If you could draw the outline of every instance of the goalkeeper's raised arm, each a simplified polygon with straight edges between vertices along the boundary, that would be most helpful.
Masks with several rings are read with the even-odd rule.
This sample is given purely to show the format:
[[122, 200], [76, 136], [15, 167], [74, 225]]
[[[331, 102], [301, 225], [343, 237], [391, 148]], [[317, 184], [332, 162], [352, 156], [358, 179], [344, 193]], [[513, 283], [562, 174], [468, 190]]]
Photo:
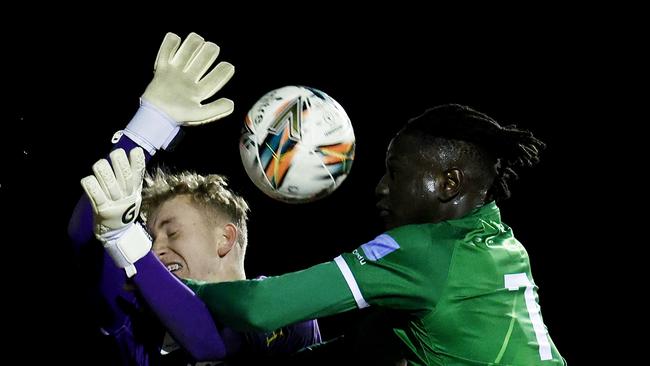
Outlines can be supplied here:
[[[215, 94], [233, 75], [234, 67], [226, 62], [221, 62], [206, 74], [217, 58], [219, 47], [192, 32], [183, 43], [176, 34], [168, 33], [164, 38], [154, 65], [154, 77], [142, 95], [140, 107], [128, 125], [113, 136], [113, 151], [110, 155], [112, 165], [106, 160], [100, 160], [95, 166], [94, 175], [84, 178], [83, 185], [89, 196], [83, 195], [75, 208], [68, 227], [69, 236], [80, 260], [96, 275], [90, 280], [94, 285], [93, 292], [103, 303], [102, 317], [97, 322], [104, 333], [114, 338], [121, 349], [124, 363], [147, 364], [159, 356], [146, 350], [147, 339], [162, 339], [162, 335], [156, 335], [151, 329], [139, 332], [137, 337], [132, 328], [142, 306], [135, 292], [127, 290], [127, 277], [136, 273], [135, 262], [139, 259], [139, 266], [150, 266], [152, 271], [146, 270], [135, 283], [139, 285], [147, 280], [146, 273], [161, 271], [167, 276], [162, 279], [172, 284], [164, 296], [152, 297], [152, 292], [140, 291], [162, 322], [181, 345], [196, 359], [213, 359], [223, 357], [224, 351], [221, 339], [203, 304], [192, 293], [167, 271], [149, 250], [151, 245], [141, 228], [132, 222], [137, 217], [140, 188], [132, 184], [135, 180], [141, 184], [144, 166], [158, 150], [167, 148], [177, 135], [181, 127], [214, 121], [226, 116], [233, 111], [233, 101], [223, 98], [206, 105], [200, 103]], [[95, 234], [104, 242], [105, 251], [96, 251], [91, 247]], [[118, 245], [123, 238], [138, 245]], [[131, 160], [127, 159], [124, 151], [131, 151]], [[130, 178], [125, 175], [132, 168]], [[179, 317], [178, 309], [184, 309]]]

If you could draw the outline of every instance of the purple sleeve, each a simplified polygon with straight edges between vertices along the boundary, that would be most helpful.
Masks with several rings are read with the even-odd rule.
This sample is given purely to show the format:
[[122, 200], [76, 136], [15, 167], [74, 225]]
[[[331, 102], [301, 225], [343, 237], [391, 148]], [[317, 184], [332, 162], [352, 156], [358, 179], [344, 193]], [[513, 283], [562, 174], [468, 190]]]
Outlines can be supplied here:
[[[188, 288], [173, 277], [151, 252], [135, 264], [138, 272], [134, 280], [142, 296], [160, 320], [179, 343], [197, 360], [212, 360], [221, 359], [225, 356], [226, 350], [224, 343], [205, 304]], [[150, 351], [145, 350], [143, 345], [134, 339], [130, 316], [125, 310], [125, 303], [128, 308], [139, 309], [140, 305], [134, 293], [125, 289], [127, 279], [123, 270], [116, 267], [111, 258], [101, 249], [101, 271], [98, 292], [108, 309], [106, 315], [100, 320], [104, 332], [115, 337], [122, 349], [131, 359], [144, 361]], [[96, 253], [95, 251], [84, 250], [87, 244], [94, 241], [92, 207], [84, 194], [76, 205], [68, 227], [68, 232], [74, 246], [75, 252], [85, 261], [95, 262], [97, 258], [83, 258], [85, 253]], [[124, 135], [113, 145], [113, 149], [121, 148], [128, 152], [139, 145]], [[145, 157], [147, 162], [151, 159], [151, 155], [145, 149]]]
[[[104, 308], [99, 319], [103, 332], [112, 334], [123, 327], [129, 317], [124, 310], [125, 306], [139, 308], [135, 294], [131, 291], [125, 290], [126, 278], [124, 271], [116, 266], [112, 260], [95, 240], [93, 232], [93, 216], [91, 204], [85, 194], [83, 194], [74, 210], [68, 226], [68, 233], [78, 259], [97, 274], [96, 292], [91, 294], [100, 297]], [[123, 135], [117, 143], [113, 145], [113, 149], [122, 148], [127, 152], [139, 145]], [[152, 158], [145, 150], [145, 157], [148, 162]], [[95, 245], [87, 245], [91, 242]]]
[[146, 256], [136, 262], [137, 273], [133, 278], [142, 296], [165, 327], [172, 335], [176, 341], [198, 361], [216, 360], [223, 359], [226, 355], [226, 348], [212, 317], [204, 303], [187, 287], [166, 269], [153, 253], [149, 252]]
[[133, 327], [132, 322], [148, 321], [141, 317], [135, 321], [128, 317], [124, 325], [110, 335], [114, 339], [119, 351], [115, 358], [123, 365], [135, 365], [139, 366], [158, 365], [160, 352], [159, 343], [150, 341], [159, 339], [164, 332], [159, 325], [148, 322], [145, 329], [141, 322], [139, 327]]
[[[253, 347], [255, 352], [261, 352], [265, 354], [276, 355], [285, 355], [292, 354], [306, 347], [314, 345], [322, 342], [319, 326], [317, 320], [313, 319], [295, 323], [267, 333], [261, 332], [248, 333], [249, 344]], [[258, 276], [258, 280], [268, 278], [265, 276]]]
[[261, 351], [266, 354], [275, 355], [287, 355], [292, 354], [306, 347], [322, 342], [318, 322], [314, 319], [292, 324], [267, 333], [259, 332], [253, 333], [249, 333], [249, 338], [256, 351]]

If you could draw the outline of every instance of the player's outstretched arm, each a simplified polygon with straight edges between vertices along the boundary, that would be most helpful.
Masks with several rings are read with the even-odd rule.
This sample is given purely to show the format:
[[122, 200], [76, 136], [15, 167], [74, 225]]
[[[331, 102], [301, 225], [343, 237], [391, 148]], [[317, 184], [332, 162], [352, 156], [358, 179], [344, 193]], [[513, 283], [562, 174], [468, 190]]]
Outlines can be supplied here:
[[94, 164], [92, 169], [94, 173], [82, 179], [81, 184], [90, 201], [93, 211], [94, 232], [96, 237], [103, 245], [106, 252], [111, 256], [118, 267], [124, 269], [128, 277], [132, 277], [136, 272], [133, 263], [144, 256], [151, 248], [151, 241], [141, 225], [136, 223], [140, 208], [142, 184], [145, 170], [145, 162], [144, 153], [141, 148], [132, 149], [128, 159], [123, 149], [114, 150], [110, 155], [111, 164], [105, 159], [101, 159]]
[[[214, 121], [232, 113], [232, 102], [226, 99], [221, 99], [208, 105], [202, 105], [201, 101], [212, 96], [230, 79], [235, 70], [229, 63], [221, 63], [205, 75], [216, 59], [218, 47], [195, 34], [191, 34], [179, 48], [180, 38], [169, 32], [162, 43], [154, 68], [154, 77], [141, 99], [141, 106], [136, 114], [125, 130], [115, 134], [113, 138], [113, 150], [120, 149], [129, 151], [138, 146], [145, 148], [145, 161], [149, 160], [158, 149], [168, 147], [179, 131], [179, 126], [187, 126]], [[68, 226], [68, 233], [75, 250], [81, 260], [101, 269], [97, 285], [97, 294], [101, 296], [108, 307], [108, 312], [102, 312], [110, 315], [100, 321], [105, 332], [116, 335], [123, 327], [127, 318], [119, 302], [136, 303], [134, 292], [125, 290], [126, 276], [125, 271], [116, 266], [112, 258], [102, 251], [103, 256], [97, 256], [88, 243], [93, 242], [93, 210], [87, 196], [83, 194], [74, 210]], [[188, 346], [180, 339], [176, 339], [200, 360], [201, 350]], [[190, 297], [186, 306], [196, 298]], [[190, 52], [192, 57], [187, 57]], [[212, 338], [206, 337], [206, 341]]]
[[[190, 33], [182, 44], [179, 36], [173, 33], [167, 33], [160, 47], [154, 66], [154, 76], [141, 98], [140, 107], [133, 118], [123, 131], [116, 133], [113, 139], [113, 150], [120, 148], [129, 151], [138, 145], [146, 151], [146, 161], [158, 150], [168, 148], [179, 132], [181, 126], [191, 126], [211, 122], [222, 118], [232, 113], [234, 105], [230, 99], [222, 98], [208, 104], [201, 103], [211, 97], [225, 85], [234, 74], [234, 68], [230, 63], [220, 62], [210, 70], [218, 56], [219, 48], [215, 43], [207, 42], [195, 33]], [[68, 227], [68, 232], [77, 252], [93, 237], [90, 206], [86, 198], [82, 197], [75, 208]]]
[[250, 280], [214, 283], [208, 283], [190, 280], [185, 281], [207, 305], [210, 310], [219, 321], [238, 330], [247, 331], [261, 331], [268, 332], [286, 325], [330, 315], [354, 309], [357, 305], [339, 269], [333, 262], [317, 265], [305, 270], [259, 280]]
[[205, 42], [203, 38], [195, 33], [190, 33], [182, 44], [179, 36], [173, 33], [167, 33], [159, 50], [154, 67], [154, 76], [141, 98], [141, 107], [125, 130], [125, 134], [152, 154], [159, 149], [168, 147], [182, 126], [194, 126], [218, 120], [232, 113], [234, 105], [230, 99], [222, 98], [207, 104], [201, 102], [211, 97], [225, 85], [234, 74], [234, 66], [226, 62], [221, 62], [208, 71], [215, 64], [220, 48], [212, 42]]
[[[438, 281], [436, 288], [443, 288], [448, 270], [442, 264], [432, 265], [425, 254], [433, 252], [426, 246], [409, 245], [409, 228], [392, 230], [389, 234], [382, 234], [349, 253], [343, 253], [331, 262], [320, 264], [304, 270], [259, 280], [236, 281], [220, 283], [205, 283], [191, 280], [187, 281], [188, 286], [205, 301], [210, 310], [220, 322], [235, 329], [267, 331], [303, 320], [328, 316], [356, 308], [363, 308], [373, 305], [402, 310], [428, 310], [436, 304], [438, 292], [429, 290], [433, 281]], [[402, 247], [392, 236], [402, 237]], [[414, 276], [413, 273], [425, 273], [421, 276]], [[441, 255], [447, 249], [441, 248]], [[402, 264], [409, 263], [409, 267]]]
[[169, 272], [165, 266], [156, 258], [153, 252], [149, 253], [135, 263], [137, 274], [132, 278], [143, 298], [168, 331], [181, 346], [197, 361], [209, 361], [220, 360], [226, 357], [228, 350], [205, 303], [177, 278]]
[[[144, 151], [140, 148], [132, 149], [128, 159], [123, 149], [114, 150], [110, 155], [111, 163], [103, 158], [93, 165], [93, 174], [82, 179], [81, 184], [93, 207], [95, 235], [117, 267], [123, 269], [127, 277], [134, 277], [135, 284], [139, 287], [141, 294], [174, 338], [197, 360], [211, 360], [223, 358], [225, 354], [225, 346], [205, 304], [171, 274], [165, 268], [150, 251], [152, 243], [142, 226], [136, 220], [139, 213], [145, 164]], [[138, 267], [143, 271], [138, 277]]]

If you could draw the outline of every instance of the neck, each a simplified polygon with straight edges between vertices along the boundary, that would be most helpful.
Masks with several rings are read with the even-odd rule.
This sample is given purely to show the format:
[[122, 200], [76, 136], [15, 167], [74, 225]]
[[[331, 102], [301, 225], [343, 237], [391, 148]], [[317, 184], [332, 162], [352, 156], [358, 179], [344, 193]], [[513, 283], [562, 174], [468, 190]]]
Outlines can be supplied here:
[[450, 220], [460, 218], [466, 216], [475, 209], [484, 205], [485, 203], [485, 192], [474, 194], [467, 194], [455, 198], [447, 203], [441, 213], [441, 220]]
[[225, 263], [220, 276], [222, 281], [229, 281], [242, 280], [246, 279], [245, 271], [243, 265], [242, 261], [237, 260], [233, 260], [226, 264]]

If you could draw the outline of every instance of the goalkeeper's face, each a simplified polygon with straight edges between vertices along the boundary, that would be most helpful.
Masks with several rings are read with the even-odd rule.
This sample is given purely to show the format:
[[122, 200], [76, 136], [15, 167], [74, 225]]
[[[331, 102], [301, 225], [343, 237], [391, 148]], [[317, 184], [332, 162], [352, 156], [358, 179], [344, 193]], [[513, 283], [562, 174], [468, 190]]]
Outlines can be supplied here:
[[206, 281], [215, 282], [229, 280], [233, 267], [244, 261], [235, 259], [237, 252], [230, 243], [230, 238], [233, 225], [228, 223], [213, 215], [208, 214], [207, 209], [196, 203], [187, 195], [180, 195], [166, 201], [154, 211], [148, 220], [147, 227], [153, 239], [153, 250], [169, 271], [181, 278], [189, 278]]

